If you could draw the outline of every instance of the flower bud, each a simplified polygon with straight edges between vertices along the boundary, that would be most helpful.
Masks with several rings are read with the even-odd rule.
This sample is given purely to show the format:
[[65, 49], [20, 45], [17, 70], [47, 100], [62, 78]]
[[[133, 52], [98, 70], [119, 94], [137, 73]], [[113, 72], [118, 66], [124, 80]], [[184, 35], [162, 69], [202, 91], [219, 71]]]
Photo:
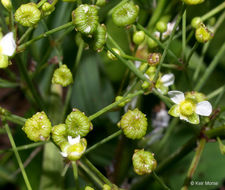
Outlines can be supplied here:
[[161, 58], [161, 54], [159, 53], [150, 53], [147, 60], [148, 62], [151, 66], [155, 66], [159, 64]]
[[157, 163], [155, 159], [154, 158], [154, 154], [150, 152], [142, 150], [135, 150], [135, 153], [134, 153], [132, 158], [134, 170], [138, 175], [142, 175], [149, 174], [153, 171], [154, 171], [157, 165]]
[[1, 0], [2, 5], [9, 11], [12, 9], [12, 5], [11, 0]]
[[51, 3], [45, 2], [42, 6], [41, 8], [42, 12], [43, 15], [46, 16], [50, 15], [55, 9], [55, 6], [50, 4]]
[[166, 30], [167, 32], [167, 23], [163, 21], [160, 21], [156, 23], [156, 30], [160, 32], [161, 33], [165, 32]]
[[147, 43], [150, 49], [153, 49], [157, 47], [158, 45], [153, 39], [149, 37], [147, 40]]
[[43, 112], [38, 112], [30, 118], [26, 120], [25, 124], [22, 129], [26, 133], [28, 138], [33, 141], [37, 142], [38, 141], [45, 141], [49, 139], [52, 126], [51, 127], [51, 123], [49, 120], [46, 114], [42, 111]]
[[111, 190], [111, 188], [108, 184], [104, 184], [103, 187], [103, 189], [101, 190]]
[[40, 21], [41, 17], [41, 11], [38, 9], [36, 4], [34, 3], [27, 3], [29, 4], [24, 4], [22, 5], [16, 10], [15, 15], [15, 20], [21, 24], [22, 25], [26, 27], [31, 27], [35, 25]]
[[[112, 53], [108, 50], [107, 53], [107, 57], [112, 60], [117, 60], [117, 57]], [[121, 53], [119, 52], [121, 51], [116, 48], [112, 48], [112, 49], [116, 54], [120, 55]]]
[[55, 70], [53, 75], [52, 82], [54, 84], [59, 84], [63, 86], [64, 87], [65, 87], [71, 84], [72, 82], [73, 84], [73, 77], [71, 72], [69, 68], [68, 70], [68, 68], [65, 64], [59, 67], [59, 68]]
[[[118, 104], [118, 106], [123, 107], [129, 102], [130, 102], [130, 99], [128, 99], [122, 102], [123, 103]], [[121, 100], [122, 98], [123, 100], [123, 96], [116, 96], [115, 101], [117, 102]]]
[[146, 118], [145, 114], [144, 114], [136, 108], [137, 109], [132, 110], [128, 110], [128, 112], [123, 115], [120, 121], [117, 125], [123, 130], [124, 134], [127, 138], [135, 139], [139, 139], [143, 137], [146, 133], [148, 124], [147, 122], [147, 118]]
[[138, 31], [134, 33], [133, 36], [133, 42], [137, 45], [141, 44], [144, 40], [145, 38], [145, 33], [142, 31]]
[[196, 5], [204, 2], [204, 0], [183, 0], [184, 3], [191, 5]]
[[84, 190], [93, 190], [95, 189], [89, 186], [86, 186]]
[[68, 136], [68, 141], [67, 143], [63, 143], [60, 147], [62, 151], [61, 153], [63, 157], [67, 157], [69, 160], [74, 161], [75, 161], [81, 158], [81, 157], [85, 151], [87, 146], [87, 142], [85, 138], [80, 139], [80, 136], [79, 136], [75, 138], [70, 137], [72, 136]]
[[205, 43], [212, 39], [213, 35], [213, 33], [208, 30], [205, 26], [206, 25], [202, 24], [196, 29], [195, 34], [196, 40], [200, 43]]
[[202, 23], [201, 18], [202, 17], [194, 17], [191, 22], [191, 26], [194, 28], [198, 28], [201, 24]]

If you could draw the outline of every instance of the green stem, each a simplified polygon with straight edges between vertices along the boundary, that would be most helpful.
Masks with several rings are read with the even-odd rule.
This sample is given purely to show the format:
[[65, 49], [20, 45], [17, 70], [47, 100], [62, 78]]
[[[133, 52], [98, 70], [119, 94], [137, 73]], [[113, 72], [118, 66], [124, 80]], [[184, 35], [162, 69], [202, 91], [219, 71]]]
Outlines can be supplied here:
[[97, 169], [86, 157], [82, 157], [82, 160], [91, 170], [92, 171], [96, 174], [97, 174], [98, 177], [106, 184], [107, 184], [112, 187], [112, 183]]
[[[26, 150], [40, 146], [45, 144], [49, 142], [47, 141], [48, 142], [44, 141], [46, 142], [41, 142], [33, 143], [25, 145], [19, 146], [17, 147], [17, 151]], [[0, 154], [5, 153], [3, 152], [13, 151], [12, 147], [11, 149], [4, 150], [0, 150]]]
[[73, 23], [71, 22], [69, 22], [65, 24], [53, 29], [48, 31], [44, 33], [39, 35], [40, 36], [35, 37], [31, 40], [22, 44], [18, 47], [17, 52], [21, 52], [22, 51], [27, 47], [38, 40], [42, 39], [43, 38], [47, 37], [52, 34], [67, 28], [73, 25]]
[[195, 91], [200, 91], [203, 86], [207, 80], [208, 78], [211, 74], [219, 62], [220, 60], [223, 56], [225, 52], [225, 42], [224, 42], [218, 53], [216, 55], [208, 67], [203, 75], [200, 79], [195, 88]]
[[200, 141], [196, 150], [196, 152], [194, 156], [189, 169], [186, 177], [184, 183], [182, 190], [187, 190], [191, 180], [197, 167], [201, 156], [206, 143], [206, 139], [205, 138], [201, 138], [203, 139], [200, 139]]
[[209, 100], [215, 97], [224, 91], [225, 85], [224, 85], [219, 88], [215, 90], [206, 96], [207, 99]]
[[120, 130], [116, 132], [100, 141], [92, 146], [86, 150], [84, 154], [88, 154], [90, 152], [94, 150], [103, 144], [107, 142], [120, 135], [121, 133], [122, 135], [122, 130]]
[[192, 56], [199, 45], [199, 42], [196, 41], [192, 49], [191, 50], [191, 51], [188, 56], [187, 61], [186, 60], [185, 66], [188, 67], [190, 61]]
[[80, 161], [79, 160], [78, 164], [87, 174], [88, 175], [89, 175], [92, 180], [97, 184], [98, 184], [98, 185], [101, 189], [103, 185], [103, 182], [94, 174], [92, 170], [91, 170], [84, 164]]
[[153, 178], [164, 188], [162, 189], [169, 190], [171, 189], [168, 187], [167, 186], [159, 176], [157, 176], [157, 175], [153, 170]]
[[46, 0], [41, 0], [37, 5], [38, 9], [39, 8], [46, 2], [48, 1]]
[[106, 50], [110, 51], [113, 55], [128, 67], [134, 74], [142, 80], [144, 81], [148, 79], [143, 75], [141, 71], [135, 67], [135, 65], [131, 62], [126, 60], [119, 55], [114, 51], [107, 45], [106, 46]]
[[27, 84], [28, 85], [30, 92], [31, 90], [32, 95], [36, 102], [38, 106], [41, 110], [44, 110], [44, 106], [42, 98], [37, 92], [31, 80], [27, 70], [24, 64], [25, 63], [19, 62], [21, 63], [18, 63], [19, 68], [21, 72], [22, 76], [24, 80]]
[[182, 23], [182, 57], [184, 63], [185, 61], [185, 54], [186, 40], [186, 9], [183, 14]]
[[156, 23], [159, 19], [164, 10], [167, 0], [160, 0], [157, 2], [157, 6], [153, 13], [153, 16], [152, 14], [151, 19], [147, 26], [148, 30], [152, 30], [154, 27]]
[[[138, 29], [143, 31], [146, 35], [153, 39], [162, 49], [165, 49], [167, 45], [165, 45], [162, 43], [152, 34], [142, 26], [138, 23], [136, 24], [138, 25], [136, 25]], [[181, 64], [179, 60], [172, 50], [168, 49], [168, 54], [173, 57], [178, 64]]]
[[67, 163], [63, 169], [62, 173], [61, 174], [61, 175], [63, 178], [66, 174], [69, 168], [70, 164], [71, 163]]
[[220, 5], [213, 9], [209, 12], [201, 17], [201, 20], [204, 21], [210, 18], [224, 9], [225, 9], [225, 2], [221, 3]]
[[171, 99], [163, 95], [155, 89], [152, 90], [154, 94], [158, 96], [169, 108], [172, 107], [173, 103], [172, 103]]
[[34, 28], [35, 27], [32, 27], [28, 28], [18, 41], [18, 45], [19, 44], [24, 41], [27, 36], [31, 33]]
[[73, 173], [75, 181], [75, 189], [77, 190], [81, 189], [79, 187], [78, 171], [77, 165], [75, 161], [72, 161]]
[[169, 38], [168, 43], [167, 43], [162, 55], [162, 56], [158, 65], [153, 81], [155, 83], [157, 81], [161, 67], [162, 63], [163, 63], [168, 51], [170, 45], [172, 41], [173, 37], [175, 34], [177, 28], [180, 22], [184, 11], [185, 11], [185, 7], [183, 3], [181, 10], [181, 11], [177, 18], [176, 22]]
[[140, 90], [132, 94], [128, 94], [127, 96], [122, 98], [122, 99], [111, 104], [105, 107], [94, 114], [90, 116], [89, 115], [89, 120], [92, 120], [98, 117], [108, 111], [117, 106], [121, 103], [129, 99], [131, 99], [136, 96], [143, 94], [145, 92], [142, 90]]
[[16, 124], [23, 126], [25, 124], [26, 120], [25, 118], [15, 115], [11, 114], [9, 115], [2, 115], [0, 116], [1, 118], [7, 120], [5, 121], [9, 121]]
[[8, 125], [9, 124], [6, 124], [4, 125], [9, 138], [10, 142], [12, 146], [12, 148], [14, 152], [18, 163], [22, 173], [26, 186], [28, 190], [32, 190], [30, 183], [25, 170], [23, 166], [23, 164], [19, 154], [17, 150], [16, 145], [13, 138], [12, 134]]

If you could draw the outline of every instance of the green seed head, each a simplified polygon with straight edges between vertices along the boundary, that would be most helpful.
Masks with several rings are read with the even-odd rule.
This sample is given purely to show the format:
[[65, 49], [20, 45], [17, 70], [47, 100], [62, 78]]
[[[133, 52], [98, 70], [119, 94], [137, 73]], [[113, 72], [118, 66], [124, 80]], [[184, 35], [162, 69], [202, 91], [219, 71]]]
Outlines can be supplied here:
[[22, 5], [16, 10], [15, 15], [15, 20], [22, 25], [26, 27], [31, 27], [35, 25], [40, 21], [41, 17], [41, 11], [38, 9], [36, 4], [32, 3], [27, 3], [29, 4], [24, 4]]
[[186, 92], [185, 94], [185, 98], [189, 99], [193, 99], [192, 100], [197, 103], [204, 101], [205, 101], [207, 100], [206, 96], [202, 93], [201, 93], [194, 91], [190, 91], [192, 92]]
[[87, 116], [83, 113], [77, 109], [73, 109], [73, 113], [72, 111], [67, 117], [65, 122], [67, 130], [68, 135], [74, 137], [75, 137], [79, 135], [82, 137], [87, 135], [93, 128], [93, 126], [91, 122], [89, 120]]
[[118, 124], [118, 125], [123, 131], [126, 137], [133, 139], [139, 139], [143, 137], [146, 133], [147, 129], [147, 125], [148, 125], [146, 116], [140, 111], [137, 108], [133, 110], [130, 110], [122, 116], [122, 118]]
[[180, 103], [180, 113], [185, 116], [189, 116], [193, 114], [195, 111], [195, 107], [196, 109], [195, 103], [191, 100], [188, 99], [184, 100], [184, 101]]
[[97, 0], [96, 5], [101, 7], [105, 5], [106, 4], [106, 0]]
[[200, 43], [205, 43], [212, 39], [213, 35], [213, 33], [208, 30], [205, 26], [206, 25], [202, 24], [196, 29], [195, 34], [196, 40]]
[[103, 187], [103, 189], [101, 190], [111, 190], [112, 189], [108, 184], [104, 184]]
[[55, 70], [53, 75], [52, 82], [54, 84], [59, 84], [63, 86], [64, 87], [65, 87], [71, 84], [72, 82], [73, 84], [73, 79], [71, 71], [70, 71], [66, 65], [63, 65], [61, 66], [57, 69]]
[[40, 112], [38, 112], [29, 119], [26, 120], [25, 124], [22, 129], [26, 133], [28, 138], [33, 141], [37, 142], [38, 141], [45, 141], [49, 139], [51, 131], [52, 128], [51, 123], [48, 118], [44, 111]]
[[147, 41], [147, 43], [150, 49], [153, 49], [157, 47], [158, 45], [152, 38], [148, 38]]
[[51, 3], [45, 2], [42, 6], [41, 8], [42, 12], [43, 15], [46, 16], [50, 15], [55, 9], [55, 7], [50, 4]]
[[154, 158], [154, 154], [150, 152], [142, 150], [135, 150], [135, 153], [134, 153], [132, 158], [134, 170], [138, 175], [142, 175], [149, 174], [153, 171], [154, 171], [157, 165], [157, 163], [155, 159]]
[[63, 143], [67, 142], [67, 136], [66, 125], [64, 124], [61, 124], [54, 126], [51, 131], [52, 133], [52, 138], [55, 143], [59, 146]]
[[160, 61], [161, 57], [161, 54], [159, 53], [150, 53], [148, 57], [148, 61], [149, 65], [154, 66], [158, 65]]

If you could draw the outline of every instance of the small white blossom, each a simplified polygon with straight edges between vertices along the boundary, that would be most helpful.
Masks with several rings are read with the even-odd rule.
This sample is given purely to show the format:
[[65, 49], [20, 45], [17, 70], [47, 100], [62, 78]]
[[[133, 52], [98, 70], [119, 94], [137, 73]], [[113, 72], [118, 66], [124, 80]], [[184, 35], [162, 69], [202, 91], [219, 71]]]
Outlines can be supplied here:
[[171, 74], [166, 74], [159, 78], [156, 84], [156, 88], [160, 93], [165, 94], [168, 92], [168, 87], [174, 84], [175, 77], [174, 74], [170, 73]]
[[[167, 31], [163, 32], [162, 35], [162, 39], [164, 39], [171, 34], [175, 25], [175, 22], [169, 22], [167, 25]], [[157, 38], [161, 37], [160, 36], [160, 32], [157, 31], [154, 33]]]
[[2, 39], [0, 39], [0, 54], [8, 56], [12, 56], [14, 53], [16, 48], [16, 44], [14, 39], [13, 34], [11, 31], [9, 34], [8, 32], [5, 36], [4, 35]]
[[180, 117], [181, 120], [184, 120], [193, 124], [199, 124], [199, 115], [204, 116], [208, 116], [210, 115], [212, 111], [212, 107], [210, 103], [211, 102], [205, 101], [197, 102], [192, 99], [188, 98], [185, 98], [184, 93], [179, 91], [169, 91], [168, 94], [173, 102], [176, 104], [170, 108], [172, 109], [169, 110], [169, 114], [175, 117]]

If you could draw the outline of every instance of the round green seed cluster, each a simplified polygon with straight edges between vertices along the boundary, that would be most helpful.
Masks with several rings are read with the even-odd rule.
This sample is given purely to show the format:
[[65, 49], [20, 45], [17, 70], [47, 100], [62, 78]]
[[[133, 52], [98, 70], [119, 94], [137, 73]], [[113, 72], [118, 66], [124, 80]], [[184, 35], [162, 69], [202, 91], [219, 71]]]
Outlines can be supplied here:
[[74, 23], [76, 30], [82, 33], [83, 34], [88, 35], [93, 34], [96, 30], [98, 26], [98, 11], [95, 6], [86, 4], [83, 4], [78, 7], [72, 12], [72, 22]]
[[46, 2], [42, 5], [41, 11], [42, 9], [42, 14], [45, 16], [47, 16], [51, 14], [55, 9], [55, 6], [52, 6], [50, 3]]
[[41, 17], [41, 11], [38, 9], [36, 4], [32, 3], [27, 3], [29, 4], [24, 4], [22, 5], [16, 10], [15, 15], [15, 20], [22, 25], [26, 27], [31, 27], [35, 25], [40, 21]]
[[145, 38], [145, 33], [142, 31], [138, 31], [134, 33], [133, 36], [133, 42], [137, 45], [141, 44], [144, 40]]
[[146, 133], [147, 127], [148, 125], [146, 116], [140, 110], [136, 108], [137, 109], [131, 110], [130, 110], [122, 116], [122, 118], [118, 124], [118, 125], [123, 131], [126, 137], [133, 139], [139, 139], [143, 137]]
[[134, 170], [138, 175], [142, 175], [149, 174], [153, 171], [154, 171], [157, 165], [157, 163], [154, 157], [154, 154], [150, 152], [142, 150], [135, 150], [135, 153], [134, 153], [132, 158]]
[[68, 135], [74, 137], [78, 136], [79, 134], [82, 138], [82, 136], [86, 136], [93, 128], [93, 127], [92, 123], [91, 123], [86, 115], [82, 112], [77, 109], [74, 109], [67, 117], [65, 122], [67, 130]]
[[68, 86], [69, 85], [73, 82], [73, 77], [71, 72], [66, 65], [63, 65], [61, 66], [57, 69], [55, 70], [53, 75], [52, 82], [54, 84], [59, 84], [63, 86], [64, 87]]
[[64, 124], [61, 124], [57, 125], [53, 127], [51, 133], [52, 131], [52, 138], [55, 143], [59, 146], [60, 146], [64, 143], [67, 142], [67, 134], [66, 125]]
[[29, 119], [26, 120], [25, 124], [22, 129], [26, 134], [29, 139], [36, 142], [39, 141], [45, 141], [49, 139], [51, 131], [52, 128], [51, 123], [48, 118], [44, 111], [40, 112], [38, 112]]
[[139, 7], [132, 2], [128, 2], [118, 7], [113, 11], [112, 16], [113, 21], [115, 25], [123, 27], [131, 24], [135, 22], [139, 12]]
[[213, 37], [213, 33], [208, 30], [204, 24], [202, 24], [196, 29], [195, 34], [196, 40], [200, 43], [205, 43], [212, 39]]

